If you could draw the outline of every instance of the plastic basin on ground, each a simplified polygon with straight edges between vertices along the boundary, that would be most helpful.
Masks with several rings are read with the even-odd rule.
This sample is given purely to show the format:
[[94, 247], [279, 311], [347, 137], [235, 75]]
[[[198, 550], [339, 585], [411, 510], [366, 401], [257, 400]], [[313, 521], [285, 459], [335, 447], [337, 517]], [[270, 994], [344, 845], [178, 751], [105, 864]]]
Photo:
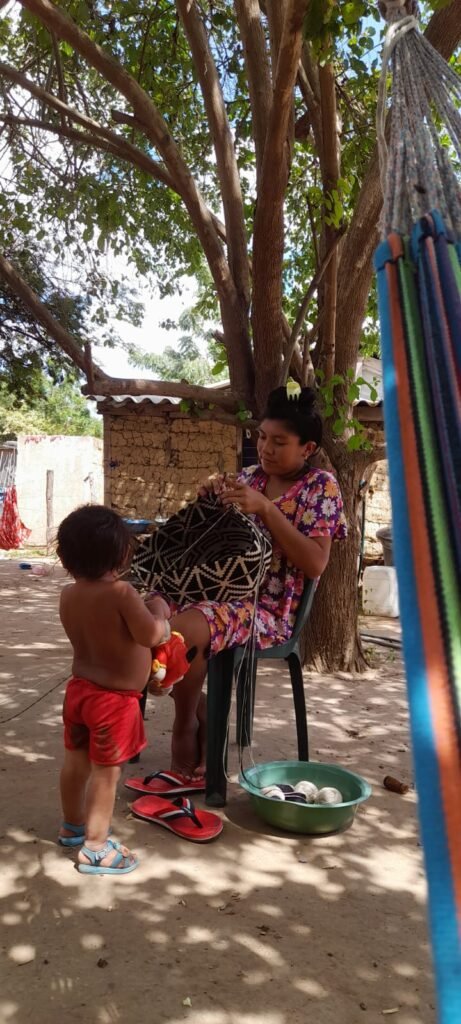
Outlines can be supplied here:
[[[250, 796], [254, 809], [261, 818], [269, 824], [283, 830], [306, 835], [325, 835], [344, 830], [352, 824], [358, 807], [371, 796], [371, 787], [363, 778], [337, 765], [312, 762], [288, 761], [274, 761], [251, 767], [239, 775], [239, 784]], [[332, 805], [298, 804], [270, 799], [261, 793], [261, 789], [269, 785], [286, 784], [296, 785], [301, 780], [312, 781], [318, 788], [334, 787], [340, 791], [344, 802]]]
[[140, 534], [149, 531], [152, 526], [154, 525], [153, 521], [145, 519], [136, 519], [124, 518], [124, 522], [130, 532], [134, 534]]

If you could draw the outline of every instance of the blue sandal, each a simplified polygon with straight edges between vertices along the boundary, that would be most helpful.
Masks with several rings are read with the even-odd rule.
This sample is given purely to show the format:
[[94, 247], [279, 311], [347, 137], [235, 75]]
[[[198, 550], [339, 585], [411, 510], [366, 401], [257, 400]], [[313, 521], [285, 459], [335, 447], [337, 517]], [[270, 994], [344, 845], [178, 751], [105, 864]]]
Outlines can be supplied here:
[[[90, 864], [78, 863], [78, 871], [82, 873], [95, 874], [112, 874], [117, 875], [131, 872], [139, 866], [139, 861], [134, 855], [124, 856], [121, 852], [121, 844], [117, 841], [108, 839], [102, 850], [98, 851], [94, 851], [83, 845], [81, 852], [89, 859]], [[101, 862], [112, 850], [116, 850], [117, 852], [112, 862], [109, 866], [101, 866]]]
[[79, 846], [84, 842], [85, 830], [85, 826], [81, 825], [77, 826], [66, 822], [63, 822], [61, 827], [66, 830], [72, 832], [73, 836], [58, 836], [58, 843], [65, 847], [75, 847]]

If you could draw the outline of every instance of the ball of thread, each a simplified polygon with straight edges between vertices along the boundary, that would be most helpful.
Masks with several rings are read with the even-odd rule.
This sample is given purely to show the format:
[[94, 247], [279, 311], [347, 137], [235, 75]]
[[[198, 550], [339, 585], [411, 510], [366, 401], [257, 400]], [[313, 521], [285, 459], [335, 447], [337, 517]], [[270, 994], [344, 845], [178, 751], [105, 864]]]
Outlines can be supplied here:
[[282, 801], [286, 800], [285, 799], [285, 795], [281, 789], [275, 785], [264, 787], [261, 791], [263, 795], [271, 799]]
[[318, 788], [311, 782], [307, 780], [300, 780], [295, 786], [295, 792], [303, 794], [305, 796], [307, 803], [313, 803], [318, 793]]
[[343, 797], [339, 790], [333, 787], [324, 787], [318, 791], [315, 801], [316, 804], [335, 804], [343, 802]]

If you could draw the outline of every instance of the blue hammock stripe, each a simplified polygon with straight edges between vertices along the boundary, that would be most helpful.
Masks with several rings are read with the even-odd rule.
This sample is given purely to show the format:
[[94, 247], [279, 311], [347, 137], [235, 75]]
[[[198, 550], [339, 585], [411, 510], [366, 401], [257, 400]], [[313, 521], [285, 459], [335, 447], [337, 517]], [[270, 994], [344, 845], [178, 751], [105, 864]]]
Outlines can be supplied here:
[[414, 759], [422, 838], [428, 880], [430, 921], [441, 1024], [461, 1022], [461, 527], [461, 292], [460, 251], [445, 230], [440, 216], [434, 212], [417, 223], [410, 241], [393, 234], [380, 245], [374, 258], [377, 272], [384, 375], [385, 417], [393, 514], [395, 559], [398, 577]]

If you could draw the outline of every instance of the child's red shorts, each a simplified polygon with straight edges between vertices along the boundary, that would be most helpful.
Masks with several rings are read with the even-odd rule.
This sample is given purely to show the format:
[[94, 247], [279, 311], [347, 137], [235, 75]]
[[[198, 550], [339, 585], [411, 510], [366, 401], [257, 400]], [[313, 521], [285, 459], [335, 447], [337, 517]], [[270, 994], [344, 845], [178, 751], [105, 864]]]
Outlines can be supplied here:
[[123, 691], [107, 689], [85, 679], [74, 677], [68, 683], [63, 706], [64, 734], [64, 746], [70, 750], [86, 749], [91, 761], [98, 765], [112, 766], [119, 765], [129, 760], [141, 751], [147, 744], [139, 702], [143, 693], [136, 691]]

